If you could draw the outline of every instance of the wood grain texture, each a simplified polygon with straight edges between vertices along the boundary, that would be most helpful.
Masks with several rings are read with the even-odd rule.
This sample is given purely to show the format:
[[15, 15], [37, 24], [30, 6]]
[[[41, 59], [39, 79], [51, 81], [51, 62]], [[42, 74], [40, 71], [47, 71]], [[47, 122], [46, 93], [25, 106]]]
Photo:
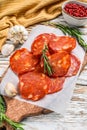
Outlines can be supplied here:
[[11, 119], [14, 121], [19, 122], [23, 119], [28, 116], [33, 116], [45, 113], [47, 112], [48, 113], [52, 111], [48, 110], [47, 110], [43, 108], [37, 106], [24, 102], [14, 99], [8, 98], [9, 97], [4, 97], [5, 101], [7, 105], [6, 115]]

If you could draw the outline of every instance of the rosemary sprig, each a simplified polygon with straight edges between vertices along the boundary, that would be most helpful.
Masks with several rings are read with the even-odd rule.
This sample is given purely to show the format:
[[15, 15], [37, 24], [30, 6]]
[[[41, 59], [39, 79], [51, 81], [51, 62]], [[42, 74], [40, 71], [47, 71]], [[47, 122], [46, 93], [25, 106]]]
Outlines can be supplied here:
[[6, 109], [6, 106], [3, 98], [0, 94], [0, 113], [3, 112], [1, 113], [5, 113]]
[[46, 73], [47, 72], [50, 77], [52, 74], [52, 70], [51, 66], [49, 62], [49, 60], [46, 54], [46, 53], [48, 50], [48, 48], [46, 44], [45, 44], [43, 49], [42, 52], [42, 57], [41, 58], [43, 59], [44, 65], [44, 73]]
[[0, 94], [0, 125], [1, 127], [3, 123], [2, 120], [3, 120], [1, 114], [4, 113], [5, 113], [6, 107], [5, 103], [2, 96]]
[[67, 35], [67, 34], [72, 36], [76, 38], [79, 44], [87, 51], [87, 45], [83, 38], [82, 37], [83, 33], [82, 35], [82, 32], [78, 31], [80, 30], [74, 27], [64, 26], [66, 25], [51, 23], [54, 25], [58, 28], [66, 35]]
[[22, 128], [22, 124], [20, 123], [15, 122], [8, 118], [5, 114], [6, 106], [2, 96], [0, 94], [0, 126], [2, 126], [4, 121], [5, 121], [15, 129], [13, 130], [25, 130]]

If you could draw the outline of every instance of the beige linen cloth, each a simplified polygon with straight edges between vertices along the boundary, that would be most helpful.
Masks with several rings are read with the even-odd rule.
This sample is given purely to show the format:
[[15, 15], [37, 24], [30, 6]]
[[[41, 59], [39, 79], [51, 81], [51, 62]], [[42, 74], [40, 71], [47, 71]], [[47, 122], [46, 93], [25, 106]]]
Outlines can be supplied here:
[[[38, 23], [42, 21], [46, 21], [54, 18], [61, 14], [61, 4], [65, 1], [67, 0], [0, 0], [0, 48], [1, 50], [1, 46], [5, 43], [7, 37], [8, 29], [13, 26], [16, 25], [20, 24], [26, 27], [30, 26], [28, 25], [34, 25], [32, 24]], [[86, 1], [87, 3], [87, 0], [85, 0]]]

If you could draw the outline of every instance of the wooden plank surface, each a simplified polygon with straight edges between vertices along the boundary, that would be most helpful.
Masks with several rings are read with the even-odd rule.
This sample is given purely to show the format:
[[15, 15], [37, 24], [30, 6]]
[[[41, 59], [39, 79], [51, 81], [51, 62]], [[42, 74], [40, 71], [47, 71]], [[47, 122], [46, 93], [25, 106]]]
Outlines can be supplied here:
[[[25, 127], [24, 125], [25, 130], [87, 130], [87, 64], [79, 76], [77, 82], [77, 84], [76, 84], [73, 96], [66, 113], [65, 116], [62, 116], [54, 112], [46, 115], [35, 116], [33, 117], [29, 117], [22, 121], [25, 125]], [[7, 69], [9, 65], [8, 59], [10, 58], [6, 57], [2, 57], [1, 53], [0, 56], [0, 76], [1, 78]], [[85, 34], [86, 36], [87, 34], [87, 28], [81, 28]], [[30, 32], [30, 29], [29, 30]]]

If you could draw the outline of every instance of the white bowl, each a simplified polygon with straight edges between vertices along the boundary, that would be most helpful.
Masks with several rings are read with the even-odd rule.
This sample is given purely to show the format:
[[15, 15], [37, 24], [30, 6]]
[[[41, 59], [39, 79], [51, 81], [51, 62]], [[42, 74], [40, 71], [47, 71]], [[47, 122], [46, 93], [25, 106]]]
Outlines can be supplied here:
[[68, 1], [63, 3], [62, 8], [62, 13], [65, 20], [68, 24], [75, 26], [82, 26], [87, 25], [87, 17], [79, 17], [71, 16], [70, 14], [66, 13], [66, 10], [65, 12], [64, 7], [67, 5], [65, 4], [72, 3], [76, 3], [84, 6], [87, 7], [87, 3], [77, 1], [73, 0], [74, 1]]

